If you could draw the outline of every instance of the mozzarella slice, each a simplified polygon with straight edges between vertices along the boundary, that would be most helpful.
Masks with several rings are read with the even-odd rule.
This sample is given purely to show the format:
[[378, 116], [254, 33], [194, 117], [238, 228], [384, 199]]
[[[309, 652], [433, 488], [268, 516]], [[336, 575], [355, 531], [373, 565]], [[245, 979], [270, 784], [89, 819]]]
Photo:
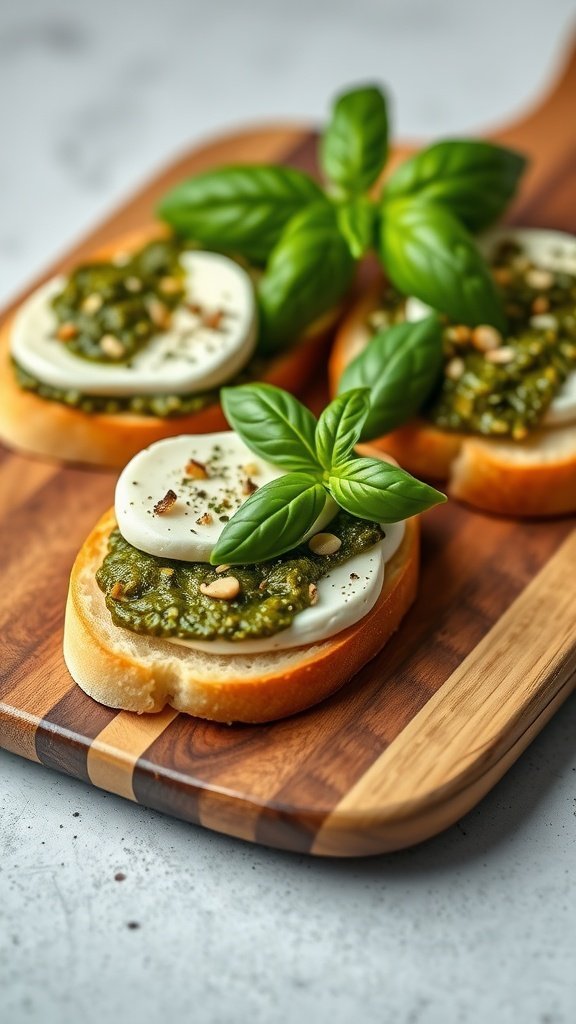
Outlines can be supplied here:
[[[523, 248], [527, 257], [539, 267], [555, 271], [562, 271], [576, 275], [576, 238], [563, 232], [535, 229], [498, 228], [491, 231], [478, 240], [480, 248], [489, 260], [499, 244], [506, 239], [517, 241]], [[576, 370], [569, 376], [553, 400], [542, 421], [542, 425], [546, 427], [576, 422]], [[406, 303], [406, 320], [414, 322], [430, 314], [431, 308], [414, 297], [410, 297]], [[545, 314], [540, 321], [545, 325]]]
[[311, 645], [326, 640], [362, 619], [376, 603], [381, 592], [385, 576], [385, 565], [399, 548], [405, 533], [405, 522], [383, 526], [385, 533], [383, 540], [366, 551], [348, 560], [319, 580], [317, 587], [317, 603], [297, 614], [288, 628], [270, 637], [237, 641], [216, 640], [212, 641], [199, 641], [170, 638], [170, 642], [209, 653], [223, 655], [254, 654]]
[[[115, 508], [119, 528], [125, 539], [136, 548], [152, 555], [186, 561], [209, 562], [211, 553], [227, 522], [246, 499], [250, 481], [258, 487], [283, 475], [283, 471], [254, 455], [235, 432], [230, 431], [203, 435], [183, 435], [159, 441], [137, 454], [122, 471], [116, 487]], [[327, 495], [325, 507], [309, 534], [320, 531], [335, 516], [337, 504]], [[178, 498], [168, 511], [156, 515], [153, 508], [171, 489]], [[193, 461], [206, 468], [207, 477], [203, 479], [193, 475], [198, 470]]]
[[229, 380], [247, 364], [255, 349], [257, 334], [257, 317], [253, 286], [249, 275], [231, 259], [215, 252], [184, 252], [179, 259], [186, 273], [184, 302], [211, 312], [222, 311], [224, 315], [217, 329], [204, 325], [200, 316], [182, 303], [174, 313], [169, 330], [156, 335], [127, 363], [98, 363], [80, 357], [54, 336], [58, 325], [50, 302], [66, 283], [63, 277], [54, 278], [37, 290], [21, 308], [15, 317], [11, 339], [12, 355], [22, 367], [39, 380], [55, 388], [76, 391], [89, 395], [124, 396], [151, 394], [190, 394], [211, 389]]

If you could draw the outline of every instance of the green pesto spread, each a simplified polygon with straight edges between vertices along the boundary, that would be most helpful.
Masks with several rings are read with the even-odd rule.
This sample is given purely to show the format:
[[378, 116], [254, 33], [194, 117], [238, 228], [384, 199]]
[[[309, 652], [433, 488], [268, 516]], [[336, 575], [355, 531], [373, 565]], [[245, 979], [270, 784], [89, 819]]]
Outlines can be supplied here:
[[274, 560], [253, 565], [231, 567], [227, 575], [232, 575], [241, 583], [238, 598], [228, 601], [211, 598], [200, 592], [200, 585], [212, 583], [221, 578], [209, 564], [184, 562], [145, 554], [128, 543], [117, 530], [110, 535], [108, 552], [96, 576], [98, 585], [105, 595], [106, 603], [115, 624], [141, 634], [208, 641], [218, 639], [237, 641], [271, 636], [289, 627], [297, 614], [314, 603], [314, 584], [346, 560], [368, 549], [383, 538], [380, 526], [340, 511], [330, 525], [330, 531], [341, 539], [342, 545], [334, 555], [316, 556], [305, 543]]
[[[469, 328], [447, 322], [444, 332], [444, 376], [423, 414], [443, 430], [507, 437], [521, 440], [539, 424], [567, 376], [576, 370], [576, 276], [564, 272], [543, 270], [531, 263], [518, 243], [507, 239], [496, 250], [491, 263], [495, 281], [502, 293], [509, 330], [505, 338], [491, 327]], [[383, 302], [383, 310], [373, 314], [369, 326], [378, 327], [378, 314], [383, 317], [382, 323], [392, 323], [403, 317], [402, 296], [390, 287]]]
[[[87, 395], [75, 389], [58, 389], [37, 379], [14, 360], [11, 360], [18, 385], [24, 390], [30, 391], [47, 400], [56, 401], [88, 413], [117, 414], [119, 413], [166, 418], [173, 418], [193, 414], [217, 402], [219, 397], [219, 389], [189, 394], [170, 394], [119, 396]], [[262, 379], [268, 362], [260, 357], [254, 359], [238, 374], [226, 383], [234, 385]]]
[[81, 265], [68, 277], [62, 291], [53, 298], [52, 307], [58, 323], [56, 335], [76, 355], [92, 361], [108, 363], [124, 362], [137, 353], [156, 334], [169, 326], [172, 311], [182, 302], [185, 293], [184, 273], [179, 261], [183, 246], [174, 239], [153, 240], [133, 253], [110, 261], [97, 261]]

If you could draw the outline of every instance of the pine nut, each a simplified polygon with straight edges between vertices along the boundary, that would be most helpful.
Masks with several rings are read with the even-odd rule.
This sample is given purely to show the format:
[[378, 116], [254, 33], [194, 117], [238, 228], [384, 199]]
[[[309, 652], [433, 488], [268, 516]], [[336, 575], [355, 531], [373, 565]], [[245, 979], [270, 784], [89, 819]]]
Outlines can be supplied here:
[[310, 603], [312, 606], [318, 603], [318, 589], [315, 583], [310, 583], [309, 588], [309, 593]]
[[180, 282], [174, 277], [170, 276], [166, 276], [160, 279], [159, 286], [161, 291], [167, 295], [172, 295], [178, 293], [180, 290]]
[[228, 564], [223, 564], [221, 565], [220, 565], [215, 568], [215, 573], [220, 574], [229, 570], [231, 566]]
[[77, 327], [71, 322], [65, 322], [57, 329], [57, 336], [59, 340], [66, 341], [72, 340], [78, 334]]
[[199, 589], [202, 594], [211, 598], [221, 600], [232, 600], [240, 593], [240, 582], [234, 577], [230, 576], [219, 579], [208, 584], [201, 584]]
[[447, 339], [455, 343], [463, 345], [469, 343], [471, 336], [471, 329], [465, 325], [457, 325], [447, 329]]
[[553, 274], [549, 271], [544, 269], [534, 268], [526, 272], [525, 279], [527, 284], [532, 288], [538, 290], [544, 290], [548, 289], [552, 286], [554, 279]]
[[102, 296], [97, 293], [92, 293], [86, 297], [82, 304], [82, 311], [90, 315], [98, 311], [101, 307], [103, 303]]
[[485, 353], [485, 359], [490, 362], [496, 364], [506, 364], [512, 361], [515, 355], [514, 350], [510, 347], [500, 347], [500, 348], [489, 351]]
[[453, 357], [447, 364], [445, 370], [445, 375], [452, 380], [457, 380], [461, 378], [465, 370], [465, 362], [459, 357]]
[[322, 556], [327, 556], [335, 553], [340, 549], [342, 542], [340, 538], [330, 533], [318, 533], [309, 540], [308, 545], [311, 551], [315, 554]]
[[121, 341], [115, 336], [111, 334], [104, 334], [99, 343], [102, 350], [107, 356], [113, 359], [121, 359], [125, 354], [125, 348]]
[[162, 302], [154, 298], [148, 302], [148, 311], [151, 319], [155, 326], [161, 329], [165, 329], [170, 325], [171, 317], [170, 309]]
[[503, 339], [501, 333], [493, 327], [489, 325], [480, 325], [473, 330], [472, 335], [472, 344], [478, 351], [486, 353], [497, 348], [501, 345]]

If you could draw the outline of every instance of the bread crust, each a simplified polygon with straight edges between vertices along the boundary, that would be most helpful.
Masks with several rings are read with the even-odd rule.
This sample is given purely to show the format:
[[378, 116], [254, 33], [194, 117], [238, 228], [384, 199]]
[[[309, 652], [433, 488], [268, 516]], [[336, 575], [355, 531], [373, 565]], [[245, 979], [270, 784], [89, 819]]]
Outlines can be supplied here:
[[[570, 514], [576, 511], [576, 424], [531, 432], [529, 438], [521, 442], [485, 438], [474, 435], [443, 431], [422, 419], [415, 419], [387, 435], [371, 441], [372, 445], [389, 453], [413, 474], [447, 482], [447, 490], [452, 497], [488, 512], [517, 517], [547, 517]], [[329, 363], [330, 392], [335, 395], [344, 369], [367, 345], [371, 335], [366, 323], [370, 313], [378, 308], [381, 284], [375, 284], [352, 307], [338, 330]]]
[[[10, 361], [10, 338], [13, 320], [12, 315], [0, 327], [0, 439], [16, 450], [57, 460], [91, 464], [111, 468], [121, 468], [140, 450], [161, 439], [180, 434], [208, 433], [228, 429], [219, 401], [196, 413], [172, 418], [118, 414], [89, 413], [41, 397], [18, 386]], [[301, 392], [326, 354], [330, 333], [339, 313], [335, 309], [320, 319], [286, 352], [272, 360], [261, 380], [296, 393]], [[96, 259], [108, 259], [120, 251], [128, 251], [166, 233], [156, 225], [120, 237], [113, 243], [97, 250], [92, 256]]]
[[419, 526], [416, 519], [408, 520], [402, 545], [387, 565], [384, 586], [375, 607], [355, 625], [314, 646], [274, 652], [264, 655], [213, 656], [162, 640], [141, 636], [114, 625], [106, 608], [104, 598], [95, 581], [95, 573], [105, 554], [108, 536], [115, 525], [114, 510], [109, 510], [100, 520], [83, 545], [73, 566], [67, 604], [64, 634], [64, 657], [72, 677], [81, 688], [96, 700], [111, 707], [138, 712], [160, 712], [167, 704], [188, 714], [220, 722], [262, 723], [294, 714], [317, 703], [335, 692], [380, 651], [402, 620], [417, 592], [419, 557]]

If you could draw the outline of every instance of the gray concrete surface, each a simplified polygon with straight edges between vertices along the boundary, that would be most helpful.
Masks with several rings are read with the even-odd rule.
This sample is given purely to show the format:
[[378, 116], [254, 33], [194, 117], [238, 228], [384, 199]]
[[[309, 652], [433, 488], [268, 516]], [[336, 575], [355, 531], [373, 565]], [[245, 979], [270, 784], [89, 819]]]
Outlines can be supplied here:
[[[576, 830], [576, 697], [572, 699], [497, 788], [457, 827], [415, 850], [362, 862], [322, 862], [257, 848], [176, 822], [0, 752], [0, 1020], [9, 1024], [184, 1021], [206, 1024], [298, 1022], [384, 1024], [568, 1024], [576, 1018], [575, 834]], [[345, 82], [376, 77], [388, 83], [394, 94], [397, 131], [405, 137], [473, 131], [506, 118], [526, 106], [548, 80], [567, 38], [572, 0], [455, 2], [449, 0], [237, 2], [32, 0], [0, 1], [0, 298], [5, 299], [152, 171], [195, 138], [230, 124], [269, 117], [322, 118], [329, 95]]]

